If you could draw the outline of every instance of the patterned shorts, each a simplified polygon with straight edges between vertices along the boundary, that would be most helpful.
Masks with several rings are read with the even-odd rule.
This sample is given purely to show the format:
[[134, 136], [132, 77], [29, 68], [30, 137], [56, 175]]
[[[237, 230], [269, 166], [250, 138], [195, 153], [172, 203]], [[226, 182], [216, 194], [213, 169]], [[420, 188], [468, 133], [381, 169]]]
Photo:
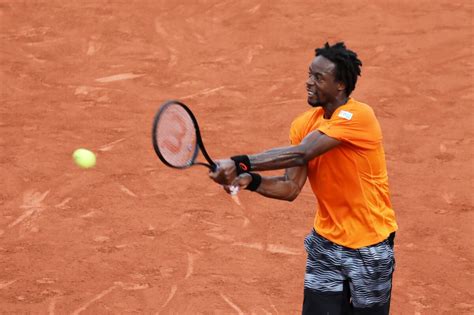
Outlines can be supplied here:
[[308, 254], [304, 284], [305, 288], [317, 293], [335, 293], [343, 291], [343, 282], [348, 281], [352, 305], [357, 308], [366, 308], [384, 304], [390, 301], [392, 281], [392, 275], [395, 265], [393, 246], [393, 234], [387, 239], [377, 244], [357, 249], [348, 248], [331, 242], [318, 234], [314, 230], [305, 238], [305, 247]]

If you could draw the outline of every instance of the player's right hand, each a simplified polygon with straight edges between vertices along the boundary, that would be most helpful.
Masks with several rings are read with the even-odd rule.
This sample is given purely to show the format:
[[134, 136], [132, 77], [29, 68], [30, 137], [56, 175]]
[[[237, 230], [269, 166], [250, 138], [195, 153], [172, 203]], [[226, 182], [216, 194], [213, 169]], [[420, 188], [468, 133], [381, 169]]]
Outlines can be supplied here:
[[216, 161], [217, 169], [213, 172], [209, 172], [209, 176], [212, 180], [221, 185], [230, 185], [232, 181], [236, 178], [236, 170], [235, 163], [233, 160], [229, 159], [223, 159], [225, 160], [220, 160]]

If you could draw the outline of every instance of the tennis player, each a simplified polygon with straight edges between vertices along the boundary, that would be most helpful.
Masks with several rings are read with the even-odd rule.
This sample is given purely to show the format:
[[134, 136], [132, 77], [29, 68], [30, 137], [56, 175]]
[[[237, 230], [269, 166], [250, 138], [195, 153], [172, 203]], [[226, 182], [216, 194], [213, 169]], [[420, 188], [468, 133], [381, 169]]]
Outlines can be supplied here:
[[[315, 57], [309, 67], [309, 77], [306, 83], [308, 103], [312, 108], [298, 116], [292, 123], [289, 135], [291, 146], [272, 149], [259, 154], [234, 156], [217, 162], [219, 168], [209, 176], [216, 182], [223, 185], [235, 185], [258, 193], [266, 197], [291, 201], [297, 197], [308, 178], [318, 203], [313, 229], [304, 242], [307, 253], [307, 258], [304, 288], [303, 314], [389, 314], [393, 273], [395, 263], [393, 247], [397, 224], [390, 200], [387, 172], [380, 125], [371, 107], [350, 97], [356, 85], [362, 64], [355, 53], [347, 48], [342, 41], [331, 46], [327, 43], [321, 48], [316, 49]], [[255, 171], [286, 169], [284, 176], [262, 176]]]

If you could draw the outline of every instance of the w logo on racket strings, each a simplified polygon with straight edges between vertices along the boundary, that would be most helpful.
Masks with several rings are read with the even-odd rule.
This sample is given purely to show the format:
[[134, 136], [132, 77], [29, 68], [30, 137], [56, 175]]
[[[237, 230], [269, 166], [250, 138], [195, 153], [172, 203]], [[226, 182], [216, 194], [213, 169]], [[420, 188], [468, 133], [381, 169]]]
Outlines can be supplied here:
[[240, 161], [239, 166], [244, 172], [248, 171], [248, 169], [247, 165], [245, 165], [242, 161], [241, 163]]
[[183, 145], [182, 141], [186, 134], [186, 127], [184, 123], [181, 118], [175, 115], [170, 120], [174, 122], [173, 127], [169, 131], [168, 138], [164, 138], [163, 145], [170, 151], [175, 154], [178, 154], [182, 149]]

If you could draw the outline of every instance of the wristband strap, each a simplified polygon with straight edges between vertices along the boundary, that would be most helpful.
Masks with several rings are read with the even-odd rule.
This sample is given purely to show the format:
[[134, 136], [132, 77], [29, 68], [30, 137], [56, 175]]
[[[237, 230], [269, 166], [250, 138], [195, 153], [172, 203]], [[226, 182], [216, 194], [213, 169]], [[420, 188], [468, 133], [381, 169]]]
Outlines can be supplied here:
[[256, 173], [249, 172], [249, 173], [252, 177], [252, 182], [251, 180], [250, 184], [244, 189], [252, 191], [256, 191], [260, 185], [262, 180], [262, 178], [260, 174]]
[[249, 157], [246, 155], [237, 155], [239, 156], [234, 156], [230, 158], [235, 162], [236, 172], [237, 176], [243, 173], [249, 172], [251, 171], [251, 167]]

